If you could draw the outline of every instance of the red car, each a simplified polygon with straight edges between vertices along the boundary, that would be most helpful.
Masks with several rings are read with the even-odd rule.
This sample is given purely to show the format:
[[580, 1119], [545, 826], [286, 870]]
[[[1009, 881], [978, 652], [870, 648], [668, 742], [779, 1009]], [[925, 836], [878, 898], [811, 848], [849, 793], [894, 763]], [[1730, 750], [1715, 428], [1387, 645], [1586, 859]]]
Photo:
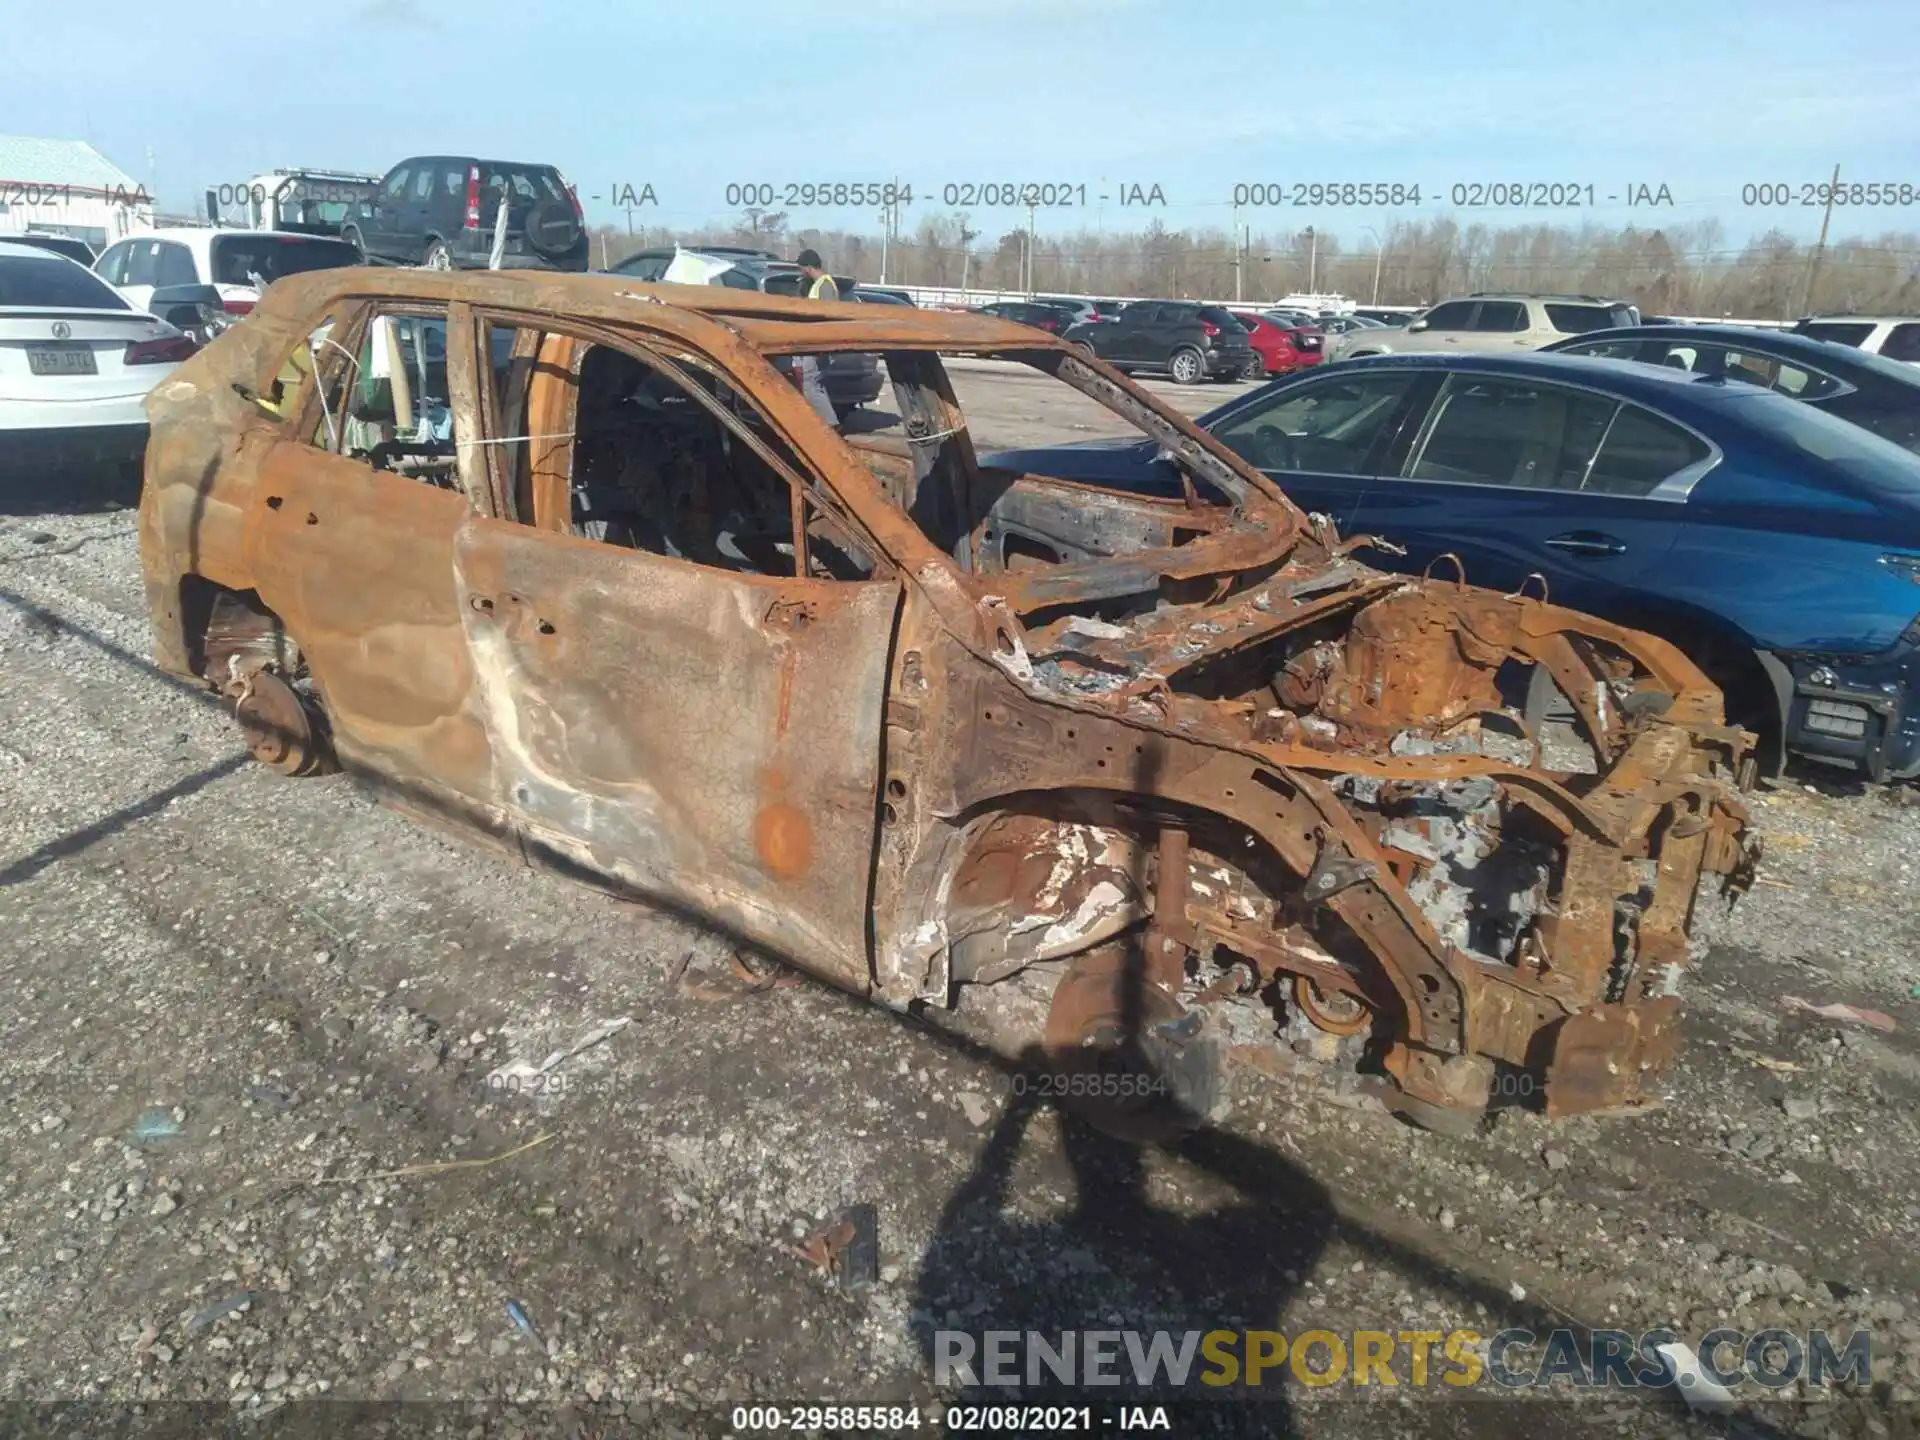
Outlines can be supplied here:
[[1285, 373], [1320, 363], [1323, 358], [1323, 334], [1316, 326], [1292, 325], [1257, 312], [1234, 310], [1233, 314], [1247, 330], [1260, 367], [1242, 378], [1260, 378], [1261, 374], [1272, 375]]

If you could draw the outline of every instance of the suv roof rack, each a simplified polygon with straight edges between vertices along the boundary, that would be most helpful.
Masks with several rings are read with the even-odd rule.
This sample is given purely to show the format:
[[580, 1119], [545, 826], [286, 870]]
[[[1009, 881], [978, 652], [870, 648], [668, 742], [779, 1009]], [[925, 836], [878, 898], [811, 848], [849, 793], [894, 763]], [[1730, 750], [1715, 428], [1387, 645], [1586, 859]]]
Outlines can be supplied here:
[[[1567, 292], [1521, 292], [1501, 291], [1497, 292], [1473, 292], [1465, 298], [1501, 298], [1547, 300], [1567, 300], [1608, 305], [1619, 304], [1623, 305], [1628, 302], [1596, 295]], [[1381, 307], [1363, 307], [1368, 308], [1385, 308]]]

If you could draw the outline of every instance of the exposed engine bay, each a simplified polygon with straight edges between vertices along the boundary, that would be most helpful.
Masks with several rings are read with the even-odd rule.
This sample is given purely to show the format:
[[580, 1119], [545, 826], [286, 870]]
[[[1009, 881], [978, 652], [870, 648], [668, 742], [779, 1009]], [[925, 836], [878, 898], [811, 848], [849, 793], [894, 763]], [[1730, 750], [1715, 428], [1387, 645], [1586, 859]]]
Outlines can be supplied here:
[[[1073, 482], [995, 475], [930, 499], [950, 468], [965, 474], [966, 454], [916, 453], [910, 507], [975, 575], [1001, 625], [995, 663], [1021, 695], [980, 711], [998, 744], [968, 748], [1009, 789], [1050, 789], [1033, 811], [994, 814], [969, 841], [946, 894], [947, 980], [987, 988], [1025, 972], [1051, 992], [1046, 1042], [1053, 1053], [1115, 1049], [1126, 1012], [1140, 1041], [1147, 1011], [1191, 1032], [1177, 1058], [1163, 1046], [1149, 1068], [1188, 1076], [1187, 1109], [1205, 1106], [1220, 1046], [1195, 1060], [1200, 1035], [1271, 1045], [1303, 1023], [1388, 1080], [1395, 1103], [1429, 1123], [1484, 1111], [1502, 1069], [1530, 1077], [1499, 1092], [1532, 1096], [1556, 1113], [1635, 1105], [1671, 1053], [1696, 875], [1718, 872], [1737, 895], [1757, 858], [1735, 789], [1753, 737], [1723, 725], [1717, 692], [1670, 646], [1521, 595], [1500, 595], [1444, 579], [1407, 579], [1365, 565], [1366, 537], [1342, 540], [1319, 520], [1281, 557], [1230, 569], [1198, 562], [1194, 552], [1226, 547], [1260, 505], [1242, 481], [1174, 435], [1163, 438], [1184, 479], [1185, 502], [1106, 494]], [[1181, 793], [1172, 773], [1189, 767], [1242, 779]], [[1565, 721], [1550, 738], [1526, 702], [1543, 687]], [[1053, 753], [1025, 761], [1021, 732], [1051, 736]], [[905, 411], [924, 405], [938, 434], [939, 397], [902, 397]], [[1052, 702], [1114, 723], [1040, 713]], [[1017, 564], [992, 540], [1023, 535]]]

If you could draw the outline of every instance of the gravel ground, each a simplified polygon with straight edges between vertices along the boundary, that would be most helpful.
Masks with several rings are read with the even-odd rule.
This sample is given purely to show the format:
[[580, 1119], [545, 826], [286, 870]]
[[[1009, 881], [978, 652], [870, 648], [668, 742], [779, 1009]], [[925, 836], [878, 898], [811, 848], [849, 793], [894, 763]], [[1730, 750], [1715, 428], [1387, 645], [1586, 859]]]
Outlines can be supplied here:
[[[1656, 1114], [1552, 1123], [1517, 1111], [1465, 1141], [1409, 1130], [1314, 1067], [1239, 1077], [1223, 1126], [1172, 1151], [1127, 1152], [1028, 1105], [1004, 1072], [936, 1035], [809, 983], [749, 984], [723, 940], [676, 917], [607, 898], [392, 814], [341, 778], [288, 782], [250, 763], [218, 710], [152, 671], [130, 511], [35, 514], [16, 494], [0, 522], [0, 1135], [0, 1384], [8, 1401], [205, 1402], [222, 1415], [296, 1414], [301, 1399], [488, 1402], [409, 1414], [490, 1427], [505, 1415], [542, 1434], [560, 1407], [623, 1416], [632, 1432], [712, 1430], [719, 1401], [933, 1404], [931, 1331], [946, 1328], [1403, 1329], [1600, 1327], [1872, 1330], [1875, 1386], [1751, 1407], [1747, 1434], [1905, 1434], [1920, 1368], [1920, 1246], [1915, 1239], [1920, 993], [1920, 798], [1805, 773], [1756, 798], [1770, 853], [1761, 885], [1731, 914], [1705, 906], [1683, 1056]], [[1177, 1433], [1684, 1434], [1694, 1424], [1676, 1398], [1564, 1397], [1542, 1407], [1413, 1387], [1289, 1385], [1247, 1413], [1216, 1402], [1177, 1412]], [[798, 1254], [799, 1242], [842, 1204], [878, 1206], [881, 1279], [870, 1291], [845, 1292]], [[961, 382], [982, 446], [1068, 438], [1083, 421], [1036, 407], [1026, 381], [977, 372]], [[504, 1063], [539, 1060], [623, 1019], [627, 1024], [559, 1064], [542, 1095], [504, 1093], [486, 1078]], [[1892, 1032], [1795, 1008], [1785, 997], [1884, 1011]], [[1166, 388], [1196, 410], [1233, 392]]]

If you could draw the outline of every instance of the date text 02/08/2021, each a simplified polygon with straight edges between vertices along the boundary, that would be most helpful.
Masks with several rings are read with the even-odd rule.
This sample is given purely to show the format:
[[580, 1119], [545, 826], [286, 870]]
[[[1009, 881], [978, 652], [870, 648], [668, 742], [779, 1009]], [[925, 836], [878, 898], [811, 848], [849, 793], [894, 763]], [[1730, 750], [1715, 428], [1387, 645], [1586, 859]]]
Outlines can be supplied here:
[[737, 182], [725, 185], [721, 202], [731, 208], [895, 208], [919, 203], [943, 205], [950, 208], [1022, 208], [1062, 209], [1114, 204], [1123, 207], [1164, 207], [1169, 203], [1163, 185], [1150, 181], [1044, 181], [972, 180], [929, 186], [894, 180], [881, 181]]
[[799, 1404], [734, 1406], [729, 1417], [732, 1430], [738, 1434], [806, 1433], [823, 1430], [862, 1435], [912, 1435], [925, 1426], [939, 1434], [1084, 1434], [1114, 1432], [1170, 1432], [1174, 1426], [1167, 1407], [1159, 1404], [1088, 1404], [1072, 1405], [960, 1404], [924, 1411], [916, 1405]]
[[1479, 180], [1435, 186], [1414, 182], [1258, 180], [1234, 183], [1229, 198], [1233, 207], [1335, 209], [1451, 207], [1458, 209], [1571, 209], [1615, 205], [1668, 208], [1678, 204], [1669, 185], [1663, 182], [1626, 182], [1607, 184], [1590, 181]]

